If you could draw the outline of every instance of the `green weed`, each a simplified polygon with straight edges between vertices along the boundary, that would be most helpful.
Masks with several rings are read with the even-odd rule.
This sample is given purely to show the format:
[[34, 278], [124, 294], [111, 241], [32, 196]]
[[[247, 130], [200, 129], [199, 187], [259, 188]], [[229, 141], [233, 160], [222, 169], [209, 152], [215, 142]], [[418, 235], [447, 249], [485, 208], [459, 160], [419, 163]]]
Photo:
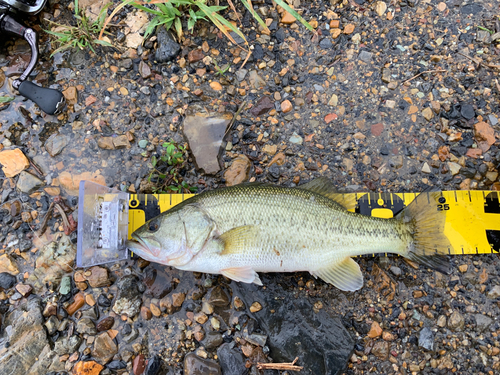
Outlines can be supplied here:
[[160, 155], [152, 155], [151, 162], [153, 168], [148, 177], [148, 182], [152, 182], [157, 185], [153, 188], [153, 193], [192, 193], [197, 191], [197, 187], [190, 187], [182, 178], [180, 172], [185, 166], [188, 154], [186, 149], [181, 145], [176, 144], [173, 142], [166, 142], [162, 144], [163, 149]]
[[104, 24], [107, 9], [111, 4], [110, 2], [102, 8], [97, 20], [92, 22], [88, 19], [84, 12], [79, 13], [78, 0], [75, 0], [75, 12], [76, 26], [64, 25], [49, 20], [49, 23], [56, 27], [51, 27], [51, 30], [44, 30], [49, 34], [57, 37], [56, 41], [59, 47], [51, 54], [51, 57], [57, 53], [68, 49], [77, 48], [83, 50], [88, 48], [95, 53], [94, 46], [97, 44], [105, 46], [112, 46], [109, 42], [99, 39], [98, 35]]
[[13, 98], [15, 97], [2, 96], [0, 96], [0, 104], [7, 103], [15, 99]]
[[214, 65], [217, 71], [215, 74], [218, 75], [225, 76], [225, 74], [229, 69], [231, 65], [230, 63], [225, 64], [223, 67], [224, 68], [220, 68], [215, 60], [213, 60]]

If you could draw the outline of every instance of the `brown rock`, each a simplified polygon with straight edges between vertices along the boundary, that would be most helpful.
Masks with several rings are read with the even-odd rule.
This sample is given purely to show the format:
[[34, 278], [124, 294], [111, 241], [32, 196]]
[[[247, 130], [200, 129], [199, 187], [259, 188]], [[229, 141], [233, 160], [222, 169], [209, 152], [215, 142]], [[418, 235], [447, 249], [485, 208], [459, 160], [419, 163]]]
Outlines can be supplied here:
[[7, 254], [3, 254], [1, 255], [0, 256], [0, 273], [5, 272], [9, 273], [13, 275], [17, 275], [19, 272], [17, 265], [14, 259]]
[[374, 321], [371, 326], [371, 328], [367, 335], [368, 337], [373, 338], [379, 337], [382, 334], [382, 330], [383, 331], [378, 322]]
[[247, 157], [243, 155], [239, 155], [236, 159], [234, 159], [231, 165], [224, 173], [224, 177], [226, 181], [226, 186], [233, 186], [244, 182], [248, 180], [251, 166], [251, 162]]
[[388, 358], [389, 352], [389, 343], [384, 341], [380, 341], [376, 342], [371, 351], [372, 354], [379, 358], [384, 360]]
[[475, 138], [478, 143], [478, 147], [484, 152], [488, 151], [491, 145], [495, 144], [495, 138], [494, 129], [490, 125], [485, 122], [480, 122], [475, 124], [474, 123]]
[[260, 116], [268, 112], [274, 108], [274, 103], [272, 99], [268, 96], [263, 96], [263, 97], [259, 99], [255, 105], [250, 109], [250, 113], [255, 117]]
[[441, 106], [439, 102], [437, 101], [432, 101], [430, 102], [431, 106], [431, 107], [434, 112], [434, 113], [438, 114], [440, 111]]
[[385, 331], [382, 334], [382, 339], [385, 341], [393, 341], [395, 340], [395, 336], [392, 333]]
[[13, 177], [17, 175], [22, 171], [30, 166], [30, 162], [29, 161], [20, 149], [15, 149], [13, 150], [0, 151], [0, 165], [2, 165], [2, 169], [6, 177]]
[[99, 375], [102, 370], [105, 367], [101, 365], [94, 361], [90, 361], [84, 362], [85, 361], [80, 361], [75, 364], [75, 365], [73, 369], [73, 375]]
[[161, 315], [161, 311], [159, 307], [152, 303], [151, 302], [150, 307], [151, 313], [156, 317], [160, 317]]
[[344, 34], [349, 34], [353, 33], [355, 29], [355, 25], [351, 24], [349, 24], [344, 27]]
[[482, 149], [472, 148], [471, 148], [467, 150], [466, 155], [466, 156], [471, 157], [475, 159], [479, 158], [482, 154]]
[[185, 296], [187, 296], [183, 293], [173, 293], [172, 296], [172, 305], [175, 307], [181, 307], [185, 299]]
[[205, 313], [201, 312], [194, 314], [194, 320], [200, 324], [204, 324], [208, 319], [207, 315]]
[[113, 142], [113, 144], [116, 149], [129, 148], [131, 147], [129, 139], [128, 139], [127, 135], [121, 135], [114, 138], [112, 138]]
[[333, 39], [335, 39], [339, 37], [342, 31], [338, 28], [335, 28], [330, 30], [330, 33]]
[[292, 23], [296, 22], [296, 18], [291, 14], [289, 12], [285, 12], [282, 18], [281, 17], [281, 22], [284, 24], [294, 24]]
[[253, 302], [249, 309], [250, 311], [250, 312], [254, 313], [262, 310], [262, 305], [258, 302]]
[[331, 20], [330, 23], [330, 28], [339, 28], [340, 24], [340, 20]]
[[106, 268], [98, 266], [94, 266], [88, 270], [92, 273], [88, 276], [86, 276], [89, 283], [91, 287], [96, 288], [100, 287], [109, 286], [111, 283], [109, 279], [108, 272]]
[[377, 137], [381, 135], [384, 129], [384, 125], [381, 123], [376, 123], [378, 124], [373, 124], [371, 127], [371, 134]]
[[222, 85], [218, 82], [214, 81], [210, 83], [210, 87], [215, 91], [219, 91], [222, 90]]
[[488, 275], [485, 268], [484, 268], [480, 275], [479, 276], [479, 282], [480, 284], [484, 284], [488, 279]]
[[428, 107], [425, 108], [421, 111], [423, 117], [428, 121], [430, 121], [434, 116], [432, 109]]
[[103, 319], [99, 322], [96, 325], [97, 332], [103, 332], [108, 330], [112, 328], [114, 324], [114, 320], [115, 321], [113, 317], [110, 316]]
[[289, 100], [286, 100], [281, 103], [281, 109], [283, 113], [287, 113], [291, 111], [294, 108]]
[[269, 164], [269, 166], [273, 165], [275, 163], [280, 166], [284, 164], [286, 158], [284, 153], [282, 152], [280, 152], [274, 156]]
[[96, 102], [97, 100], [96, 96], [90, 95], [86, 98], [85, 103], [85, 105], [88, 106]]
[[60, 188], [58, 187], [49, 186], [49, 187], [44, 188], [44, 191], [51, 196], [55, 196], [60, 195]]
[[71, 86], [62, 92], [68, 104], [72, 105], [76, 104], [78, 100], [78, 96], [76, 87], [72, 86]]
[[152, 73], [150, 68], [147, 63], [141, 60], [139, 64], [139, 73], [140, 73], [142, 78], [145, 79], [146, 79], [152, 76]]
[[97, 142], [98, 146], [103, 149], [111, 150], [115, 149], [115, 147], [113, 143], [113, 138], [111, 137], [100, 137]]
[[97, 303], [96, 302], [92, 294], [88, 294], [85, 296], [85, 300], [86, 302], [89, 306], [93, 306]]
[[419, 290], [415, 290], [414, 292], [413, 290], [413, 297], [416, 298], [420, 298], [424, 296], [424, 295], [423, 291]]
[[102, 364], [106, 364], [112, 359], [114, 355], [118, 353], [118, 348], [116, 344], [112, 338], [111, 338], [107, 332], [104, 332], [96, 336], [94, 343], [94, 348], [92, 351], [92, 356], [96, 359]]
[[78, 194], [80, 181], [86, 180], [106, 186], [106, 182], [104, 177], [99, 173], [84, 172], [77, 175], [73, 175], [68, 172], [62, 172], [58, 178], [61, 185], [66, 192], [71, 195], [77, 196]]
[[74, 302], [67, 307], [66, 310], [68, 314], [72, 316], [74, 313], [82, 307], [84, 306], [85, 302], [85, 301], [84, 297], [82, 293], [79, 293], [74, 296]]
[[329, 113], [331, 114], [327, 114], [324, 119], [326, 123], [327, 124], [328, 124], [338, 118], [337, 114], [333, 113]]
[[199, 96], [203, 95], [203, 91], [201, 89], [197, 89], [193, 91], [193, 94], [199, 97]]
[[199, 61], [203, 59], [205, 56], [201, 49], [193, 49], [195, 50], [191, 50], [188, 54], [188, 59], [189, 63], [194, 63]]
[[140, 312], [141, 317], [145, 320], [150, 320], [152, 318], [152, 314], [150, 310], [150, 309], [145, 306], [142, 306]]
[[16, 289], [23, 297], [27, 297], [31, 294], [32, 290], [32, 288], [30, 285], [22, 284], [18, 284], [17, 286], [16, 284]]
[[30, 213], [31, 212], [24, 211], [26, 212], [22, 212], [21, 217], [22, 221], [28, 223], [30, 223], [32, 221], [32, 217]]
[[144, 371], [146, 366], [145, 358], [143, 354], [140, 354], [134, 358], [133, 363], [133, 374], [135, 375], [139, 375], [143, 374]]
[[262, 152], [263, 152], [271, 156], [273, 156], [277, 151], [277, 145], [266, 145], [262, 148]]

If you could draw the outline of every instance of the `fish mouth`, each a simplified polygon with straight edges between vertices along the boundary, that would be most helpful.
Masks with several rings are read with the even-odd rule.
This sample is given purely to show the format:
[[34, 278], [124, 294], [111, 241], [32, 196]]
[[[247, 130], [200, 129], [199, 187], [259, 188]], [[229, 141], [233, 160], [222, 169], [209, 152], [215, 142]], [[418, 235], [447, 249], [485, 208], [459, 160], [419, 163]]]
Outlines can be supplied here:
[[[147, 242], [140, 238], [133, 235], [132, 233], [132, 239], [126, 241], [126, 246], [130, 251], [135, 252], [139, 255], [149, 255], [157, 257], [159, 253], [161, 248], [160, 244], [157, 240], [149, 238]], [[147, 243], [153, 243], [154, 247]]]

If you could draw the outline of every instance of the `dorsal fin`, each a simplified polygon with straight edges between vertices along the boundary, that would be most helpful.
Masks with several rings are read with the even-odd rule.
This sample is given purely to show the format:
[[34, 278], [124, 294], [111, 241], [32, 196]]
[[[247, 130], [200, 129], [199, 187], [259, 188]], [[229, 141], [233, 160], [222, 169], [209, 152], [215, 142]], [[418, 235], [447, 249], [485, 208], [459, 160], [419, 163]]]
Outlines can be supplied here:
[[328, 178], [324, 177], [319, 177], [305, 184], [298, 186], [298, 188], [311, 191], [317, 194], [322, 195], [334, 201], [343, 207], [347, 210], [353, 210], [357, 203], [354, 195], [348, 195], [340, 193], [333, 185], [333, 183]]

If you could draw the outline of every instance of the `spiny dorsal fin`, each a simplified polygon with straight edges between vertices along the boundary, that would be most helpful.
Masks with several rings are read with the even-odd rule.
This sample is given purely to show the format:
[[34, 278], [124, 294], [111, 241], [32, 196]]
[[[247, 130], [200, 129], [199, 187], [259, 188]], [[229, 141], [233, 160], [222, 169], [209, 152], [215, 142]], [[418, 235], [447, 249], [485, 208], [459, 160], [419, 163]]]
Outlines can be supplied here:
[[334, 187], [332, 183], [328, 178], [324, 177], [319, 177], [305, 184], [298, 186], [298, 188], [311, 191], [318, 194], [322, 195], [334, 201], [343, 207], [347, 210], [353, 210], [356, 205], [356, 200], [354, 196], [351, 198], [346, 195], [341, 193]]
[[218, 240], [222, 242], [224, 247], [220, 255], [235, 254], [241, 253], [248, 250], [248, 248], [254, 244], [258, 235], [259, 231], [258, 227], [253, 225], [247, 225], [230, 229], [230, 230], [225, 232], [218, 237]]
[[332, 266], [327, 266], [310, 273], [317, 277], [318, 277], [344, 291], [355, 291], [360, 289], [363, 285], [363, 276], [359, 267], [359, 266], [352, 258], [348, 257], [343, 261]]
[[250, 283], [254, 283], [261, 286], [263, 285], [260, 279], [258, 274], [249, 266], [245, 267], [236, 267], [224, 269], [220, 271], [221, 274], [228, 278], [238, 282]]

